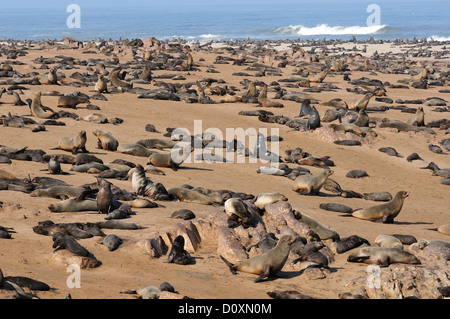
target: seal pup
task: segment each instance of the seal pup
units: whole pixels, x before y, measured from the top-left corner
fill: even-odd
[[[74,238],[66,234],[60,233],[62,232],[58,232],[53,235],[52,240],[53,238],[53,248],[55,248],[55,251],[61,249],[66,249],[76,255],[86,257],[90,255],[89,251],[78,243]]]
[[[269,251],[274,248],[277,244],[278,240],[274,233],[270,232],[268,233],[267,233],[261,238],[259,242],[253,245],[249,246],[246,250],[248,252],[252,249],[250,248],[256,247],[263,253],[265,253]]]
[[[334,173],[333,170],[328,169],[324,169],[319,175],[315,176],[310,174],[300,175],[294,180],[294,184],[293,191],[306,195],[307,194],[318,194],[328,177]]]
[[[361,219],[370,220],[372,221],[381,220],[382,223],[393,223],[394,219],[400,212],[402,208],[405,198],[409,196],[409,193],[405,191],[399,191],[392,200],[386,203],[380,205],[374,206],[368,208],[356,210],[352,213],[352,216]]]
[[[185,241],[184,237],[180,235],[178,235],[174,240],[170,251],[168,257],[165,262],[168,263],[173,263],[177,264],[184,265],[192,263],[193,260],[190,254],[184,249]]]
[[[111,183],[106,180],[102,178],[97,176],[97,185],[99,189],[99,190],[97,194],[97,201],[98,211],[99,213],[108,214],[112,211],[113,211],[114,204],[114,200],[113,195],[111,188]]]
[[[227,223],[229,228],[233,228],[237,227],[241,225],[245,228],[251,226],[254,220],[254,215],[247,204],[243,200],[239,198],[230,198],[224,202],[224,210],[228,217]]]
[[[99,73],[98,75],[98,79],[95,85],[95,91],[99,93],[108,93],[107,83],[103,75]]]
[[[286,262],[290,252],[291,245],[295,242],[296,236],[284,235],[279,240],[276,246],[268,252],[253,257],[249,259],[236,264],[232,264],[221,255],[219,256],[229,268],[234,275],[238,271],[259,275],[254,282],[259,282],[270,276],[275,276],[282,269]]]
[[[48,171],[52,174],[61,174],[62,172],[61,166],[59,160],[58,162],[58,157],[56,154],[52,154],[48,163],[47,168],[48,166]]]
[[[103,239],[102,244],[110,251],[114,251],[118,249],[119,247],[123,242],[123,240],[118,236],[114,234],[109,234]]]
[[[370,246],[370,244],[368,240],[357,235],[353,235],[340,240],[336,240],[336,251],[339,255],[340,254],[344,253],[350,250],[360,246],[364,244]]]
[[[318,250],[320,250],[324,247],[325,247],[323,243],[319,241],[320,242],[314,242],[314,241],[306,244],[302,250],[299,258],[293,260],[293,264],[296,264],[298,262],[313,262],[317,267],[324,268],[329,268],[328,263],[329,265],[329,261],[327,257]]]
[[[412,254],[404,250],[399,248],[385,247],[360,247],[352,250],[348,256],[347,261],[352,262],[360,262],[368,264],[375,264],[381,267],[387,267],[391,264],[395,263],[416,264],[421,264],[420,260]]]
[[[109,212],[105,218],[105,220],[116,219],[123,219],[128,217],[132,212],[131,207],[128,205],[124,203],[122,203],[119,207],[119,208],[112,210],[114,211]]]
[[[55,116],[55,112],[47,112],[42,108],[41,99],[42,92],[37,92],[33,98],[30,106],[32,115],[40,118],[47,119],[51,118]]]
[[[305,116],[305,117],[310,115],[311,109],[310,100],[308,99],[304,99],[302,103],[300,108],[300,112],[298,116],[295,117],[301,117]]]
[[[71,138],[67,137],[62,137],[59,141],[57,147],[53,149],[60,149],[73,152],[71,153],[73,154],[77,154],[79,150],[84,153],[89,153],[86,149],[86,141],[87,143],[86,131],[82,130],[80,130],[77,136]]]

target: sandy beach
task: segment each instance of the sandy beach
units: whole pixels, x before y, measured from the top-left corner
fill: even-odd
[[[431,170],[422,168],[433,162],[442,169],[450,167],[450,153],[439,142],[450,137],[447,129],[431,128],[435,134],[425,131],[400,132],[371,123],[370,128],[377,136],[363,137],[361,146],[346,146],[333,143],[336,137],[323,129],[339,121],[321,122],[321,128],[314,130],[297,130],[282,124],[260,122],[257,116],[241,116],[238,112],[264,110],[293,119],[299,114],[301,103],[292,100],[276,99],[274,90],[268,90],[268,98],[283,104],[284,108],[262,108],[256,103],[225,103],[207,104],[140,98],[133,92],[115,92],[103,94],[108,101],[90,99],[92,104],[98,106],[100,110],[92,110],[81,104],[74,109],[62,109],[83,116],[99,113],[110,119],[115,117],[124,120],[119,124],[101,124],[69,118],[58,118],[65,126],[46,125],[46,131],[32,133],[30,124],[20,127],[0,126],[0,145],[15,148],[41,149],[47,154],[71,154],[55,148],[60,138],[76,136],[81,129],[87,132],[86,149],[107,164],[119,158],[145,167],[147,158],[97,148],[97,140],[91,131],[98,129],[109,131],[121,144],[134,143],[139,140],[154,138],[171,139],[163,136],[167,128],[186,128],[193,132],[195,120],[202,120],[202,128],[217,128],[224,132],[229,128],[276,128],[283,140],[279,142],[279,155],[284,159],[286,150],[300,148],[317,157],[329,156],[334,163],[332,178],[345,189],[360,193],[409,191],[400,213],[391,224],[358,219],[341,213],[319,209],[320,203],[341,203],[354,209],[370,207],[381,203],[360,198],[345,198],[323,189],[319,195],[301,195],[292,190],[294,181],[283,176],[257,174],[257,169],[265,165],[261,163],[183,163],[178,171],[161,167],[165,175],[146,175],[155,183],[162,183],[166,189],[186,184],[217,190],[225,189],[254,195],[277,192],[284,194],[293,208],[312,217],[338,233],[341,238],[359,234],[373,244],[378,234],[408,234],[418,239],[450,241],[450,237],[437,231],[437,227],[449,223],[449,186],[439,183],[443,177],[433,176]],[[133,208],[133,214],[126,221],[136,223],[144,228],[137,230],[104,229],[105,234],[115,234],[123,239],[123,244],[115,251],[108,251],[101,243],[102,238],[97,236],[77,240],[102,263],[98,267],[81,270],[81,288],[69,288],[67,266],[52,257],[52,237],[36,234],[32,228],[46,219],[58,223],[104,221],[105,216],[94,211],[53,213],[47,207],[60,199],[36,197],[22,191],[0,190],[0,226],[14,228],[11,239],[0,239],[0,268],[5,276],[25,276],[47,283],[53,290],[34,292],[41,299],[62,299],[69,293],[73,299],[123,299],[137,297],[122,291],[169,282],[180,295],[198,299],[270,299],[269,291],[297,291],[314,298],[335,300],[343,293],[355,291],[349,284],[357,278],[367,278],[367,264],[347,262],[348,253],[334,254],[324,278],[311,278],[287,264],[277,278],[254,283],[255,275],[242,272],[232,275],[217,253],[217,243],[213,235],[202,238],[197,250],[190,252],[196,263],[185,265],[166,263],[167,255],[152,259],[137,243],[158,233],[170,232],[180,220],[169,217],[178,209],[191,209],[196,215],[192,222],[208,218],[212,212],[223,210],[223,205],[205,205],[175,201],[155,201],[161,206],[154,208]],[[215,43],[203,45],[190,44],[195,69],[181,71],[152,68],[153,79],[149,84],[134,83],[134,88],[157,89],[159,81],[175,84],[202,81],[208,78],[219,80],[222,85],[235,88],[235,94],[241,96],[247,92],[242,80],[263,82],[271,87],[273,82],[290,92],[308,93],[322,118],[330,107],[325,102],[338,98],[348,103],[364,96],[346,89],[371,90],[375,87],[356,86],[343,79],[345,72],[353,80],[365,78],[382,81],[386,95],[372,98],[367,107],[389,106],[388,111],[367,113],[372,116],[405,122],[414,115],[393,106],[424,107],[425,123],[443,119],[450,120],[448,105],[449,94],[438,92],[448,89],[450,54],[443,44],[383,43],[339,42],[313,46],[308,42],[295,44],[305,52],[305,56],[292,52],[292,43],[279,42],[261,44],[277,48],[269,54],[255,43]],[[57,91],[62,94],[77,91],[92,97],[95,93],[93,84],[77,86],[64,84],[79,81],[72,76],[75,72],[93,77],[97,61],[118,59],[127,72],[140,71],[146,50],[158,50],[186,61],[183,52],[167,45],[158,48],[132,47],[110,43],[111,53],[95,47],[36,43],[31,46],[16,44],[15,49],[24,49],[25,54],[9,60],[4,43],[0,65],[10,65],[17,74],[48,73],[48,69],[42,69],[42,58],[72,57],[74,62],[57,69],[65,78],[56,85],[38,85],[24,84],[20,94],[21,100],[32,99],[37,92]],[[10,164],[0,163],[0,169],[20,178],[53,177],[76,187],[96,182],[96,174],[70,172],[71,164],[60,164],[67,175],[51,175],[46,171],[47,163],[12,159]],[[332,58],[350,57],[357,56],[342,72],[330,71],[322,83],[310,83],[310,88],[333,85],[332,91],[306,92],[294,82],[282,82],[297,72],[305,74],[308,67],[324,68]],[[424,64],[436,72],[428,74],[430,82],[447,73],[442,86],[428,85],[428,89],[419,89],[397,81],[415,76]],[[0,99],[0,115],[26,116],[38,122],[43,120],[31,115],[28,106],[13,106],[14,96],[5,92]],[[446,100],[446,112],[435,112],[436,106],[401,103],[397,101],[427,99],[434,97]],[[255,76],[258,71],[249,68],[255,62],[278,69],[280,73]],[[43,105],[58,111],[58,97],[44,94],[41,99]],[[394,61],[402,62],[401,53],[409,71],[387,73]],[[113,185],[133,193],[130,180],[108,179]],[[216,64],[218,57],[251,61],[241,64]],[[352,170],[365,170],[369,177],[350,179],[345,175]],[[286,163],[291,168],[301,166],[310,170],[315,176],[324,168]],[[395,157],[379,151],[382,147],[393,147],[401,156]],[[431,144],[441,145],[443,154],[434,153],[427,147]],[[373,66],[373,70],[360,69],[366,56]],[[415,151],[423,159],[409,162],[405,159]],[[448,273],[448,261],[443,261],[437,269]],[[146,124],[153,124],[160,133],[145,131]],[[281,68],[277,56],[284,56],[287,63]],[[403,84],[408,88],[391,88],[388,84]],[[207,95],[211,99],[219,103],[220,95]],[[431,52],[430,56],[413,53],[421,50]],[[375,98],[390,98],[394,103],[387,103]],[[178,78],[165,78],[166,74],[175,74]],[[124,80],[131,81],[134,77],[127,74]],[[346,133],[348,139],[361,137]],[[51,70],[58,62],[47,65]],[[94,62],[79,63],[89,58]],[[326,56],[320,55],[326,47]],[[238,71],[248,75],[237,76]],[[168,150],[155,150],[164,153]]]

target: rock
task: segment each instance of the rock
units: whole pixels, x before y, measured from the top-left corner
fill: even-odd
[[[138,247],[142,248],[146,254],[147,254],[152,258],[158,258],[165,254],[167,251],[166,244],[161,237],[158,232],[152,232],[149,237],[150,238],[144,239],[142,240],[137,243]]]
[[[86,257],[76,255],[64,249],[60,249],[62,250],[57,250],[53,252],[52,257],[54,260],[67,266],[72,264],[76,264],[82,269],[90,269],[98,267],[101,265],[101,262],[91,255]]]

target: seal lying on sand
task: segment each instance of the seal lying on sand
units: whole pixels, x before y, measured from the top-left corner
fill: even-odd
[[[294,181],[294,185],[293,190],[302,194],[318,194],[320,190],[329,176],[333,174],[333,171],[329,169],[324,169],[319,175],[315,176],[308,174],[298,176]]]
[[[393,263],[417,264],[421,264],[420,260],[412,254],[404,250],[399,248],[383,247],[360,247],[352,250],[349,255],[347,261],[352,262],[362,262],[368,264],[376,264],[382,267],[386,267]]]
[[[233,274],[236,274],[236,271],[240,271],[259,275],[259,277],[255,279],[255,282],[259,282],[268,277],[276,275],[282,269],[285,264],[290,252],[290,247],[296,239],[296,237],[288,235],[283,235],[280,239],[275,247],[266,253],[259,255],[238,263],[234,265],[220,255],[220,257],[230,269]]]

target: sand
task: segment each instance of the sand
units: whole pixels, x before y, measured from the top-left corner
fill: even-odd
[[[166,176],[148,175],[155,182],[162,182],[166,188],[187,184],[215,189],[225,189],[253,194],[279,192],[285,194],[294,208],[315,218],[338,232],[342,238],[357,234],[372,242],[381,233],[400,233],[430,240],[449,240],[449,236],[436,232],[438,227],[449,222],[449,186],[440,184],[440,178],[421,168],[434,161],[441,168],[450,167],[450,158],[447,151],[442,154],[432,153],[427,146],[449,136],[443,130],[435,129],[436,135],[417,133],[394,132],[388,129],[375,129],[378,135],[372,142],[355,147],[337,145],[310,132],[300,132],[283,125],[262,123],[255,117],[239,116],[238,112],[244,110],[257,110],[254,104],[238,103],[204,104],[142,99],[131,93],[105,94],[109,101],[91,100],[107,118],[118,117],[125,121],[120,125],[98,124],[70,119],[62,119],[67,126],[48,126],[45,132],[32,133],[28,128],[0,127],[0,144],[18,148],[42,149],[49,154],[65,152],[53,149],[61,136],[73,137],[80,130],[87,130],[87,149],[106,163],[118,158],[145,165],[146,158],[96,149],[97,141],[91,132],[95,129],[107,130],[122,144],[131,143],[148,138],[162,138],[162,134],[144,131],[145,125],[151,123],[162,133],[168,127],[183,127],[193,131],[194,120],[203,120],[203,130],[210,127],[218,128],[225,132],[225,128],[277,128],[283,140],[280,144],[280,154],[283,158],[285,150],[298,147],[318,157],[329,155],[335,164],[333,178],[344,187],[361,193],[387,191],[393,194],[403,189],[411,193],[393,224],[374,223],[319,209],[319,204],[325,202],[342,203],[355,209],[372,206],[377,203],[360,199],[329,196],[302,196],[292,191],[293,181],[283,177],[257,174],[256,169],[265,165],[260,163],[230,164],[191,163],[182,165],[182,170],[163,169]],[[254,283],[255,275],[241,273],[233,276],[215,251],[217,243],[211,240],[203,240],[198,250],[192,254],[196,263],[184,266],[164,263],[165,257],[153,259],[136,247],[135,242],[149,237],[152,232],[170,231],[178,220],[168,218],[175,210],[185,208],[193,211],[199,219],[218,209],[212,206],[177,202],[159,202],[165,207],[137,209],[129,221],[135,222],[147,228],[138,231],[104,230],[124,237],[124,245],[112,253],[99,243],[99,237],[80,240],[81,244],[94,254],[102,263],[101,267],[81,271],[81,288],[68,288],[66,280],[70,274],[65,266],[52,259],[52,238],[34,233],[32,229],[39,221],[50,220],[56,222],[99,222],[105,217],[94,212],[65,213],[55,214],[48,209],[48,205],[59,200],[46,198],[34,198],[24,192],[0,191],[0,201],[4,203],[0,213],[0,225],[14,228],[13,239],[0,239],[0,266],[4,274],[27,276],[45,282],[55,290],[37,293],[41,299],[58,299],[70,294],[75,299],[135,298],[119,292],[146,286],[156,286],[165,281],[171,283],[180,294],[194,298],[217,299],[269,299],[267,292],[273,290],[296,290],[316,298],[333,299],[346,290],[346,282],[366,273],[366,265],[346,262],[346,254],[335,255],[335,261],[329,266],[333,269],[324,279],[310,280],[298,272],[282,271],[278,279]],[[200,80],[209,77],[220,79],[244,92],[240,81],[246,78],[270,83],[279,80],[280,76],[250,77],[232,76],[236,72],[254,73],[236,65],[215,64],[215,69],[221,73],[206,73],[207,66],[212,65],[217,55],[231,56],[217,45],[216,54],[205,50],[193,52],[194,61],[203,64],[199,71],[185,71],[173,72],[153,70],[153,74],[176,73],[187,78],[184,82]],[[48,57],[63,55],[78,58],[105,58],[105,54],[82,54],[83,50],[47,50],[29,50],[26,56],[17,59],[26,64],[13,67],[21,73],[33,72],[46,73],[33,60],[41,56]],[[342,75],[329,74],[324,82],[336,85],[339,89],[331,92],[309,93],[320,102],[316,105],[321,116],[328,107],[321,104],[334,98],[341,98],[347,102],[363,96],[345,91],[353,86],[343,80]],[[0,164],[0,168],[20,178],[43,176],[50,176],[44,170],[47,164],[14,160],[9,164]],[[437,91],[447,88],[434,86],[426,90],[414,89],[387,89],[387,96],[393,100],[438,97],[448,99],[448,95]],[[33,86],[27,84],[21,99],[31,98],[38,91],[56,90],[63,93],[78,90],[91,96],[95,93],[92,86],[79,88],[51,85]],[[28,106],[12,106],[13,96],[5,94],[1,97],[0,114],[30,115]],[[70,172],[70,175],[51,176],[75,186],[96,182],[94,174]],[[409,76],[406,74],[383,74],[371,75],[366,71],[351,71],[351,79],[366,77],[392,83]],[[367,53],[360,54],[370,57],[373,52],[405,51],[410,45],[396,46],[387,43],[367,46]],[[300,104],[292,101],[282,101],[284,108],[266,110],[292,118],[299,114]],[[372,115],[405,121],[413,114],[390,110]],[[433,107],[425,106],[426,122],[443,118],[450,119],[449,113],[432,112]],[[363,179],[349,179],[344,176],[352,169],[363,169],[371,176]],[[56,110],[57,97],[42,96],[42,104]],[[391,157],[377,150],[388,146],[396,149],[403,157]],[[130,181],[111,179],[114,185],[132,192]],[[406,157],[415,151],[425,160],[408,163]],[[94,113],[80,104],[77,110],[70,110],[82,116]],[[292,74],[294,67],[289,65],[282,69],[284,79]],[[76,71],[83,73],[86,67],[72,70],[61,70],[67,77]],[[118,54],[121,62],[131,60],[131,56]],[[372,99],[368,106],[388,105]],[[320,168],[308,167],[314,175],[320,172]],[[62,164],[62,170],[69,172],[71,165]],[[303,88],[288,88],[288,90],[302,92]],[[342,45],[350,49],[356,45],[348,43]],[[139,87],[156,88],[153,83]],[[273,98],[275,93],[269,91],[268,98]],[[439,63],[449,62],[449,56]],[[1,56],[0,61],[5,61],[7,56]]]

